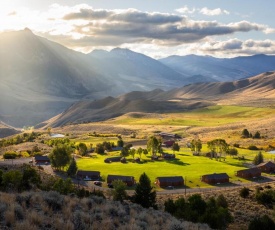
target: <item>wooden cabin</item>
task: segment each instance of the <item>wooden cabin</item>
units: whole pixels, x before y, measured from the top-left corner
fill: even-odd
[[[201,181],[202,181],[209,184],[227,183],[229,182],[229,176],[225,173],[213,173],[215,174],[210,174],[204,175],[201,177]]]
[[[167,177],[157,177],[155,183],[156,184],[160,187],[175,186],[183,186],[184,184],[184,180],[182,176],[171,176]]]
[[[135,180],[133,176],[129,176],[117,175],[108,175],[107,178],[107,183],[110,184],[114,181],[116,180],[120,180],[126,184],[128,185],[126,186],[133,186],[135,184]]]
[[[237,171],[236,174],[236,176],[241,177],[246,179],[250,179],[260,177],[261,175],[261,170],[259,168],[255,167],[247,169]]]

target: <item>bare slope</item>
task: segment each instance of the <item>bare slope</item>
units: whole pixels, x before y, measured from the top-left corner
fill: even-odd
[[[0,121],[0,138],[2,138],[13,135],[19,133],[20,133],[20,131]]]
[[[130,112],[153,113],[164,113],[184,111],[216,104],[248,105],[257,106],[274,105],[275,97],[275,72],[269,72],[248,79],[231,82],[219,83],[205,83],[190,85],[169,91],[165,91],[157,90],[149,92],[132,92],[121,96],[117,98],[109,97],[101,100],[91,101],[90,100],[77,102],[61,114],[50,121],[47,125],[55,127],[62,125],[73,123],[83,123],[104,120],[116,117]]]

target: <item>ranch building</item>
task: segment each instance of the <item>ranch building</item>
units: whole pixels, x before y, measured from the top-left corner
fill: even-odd
[[[257,164],[257,168],[258,168],[262,171],[260,172],[271,173],[275,172],[275,164],[273,162],[269,161],[267,162],[262,163],[258,165]]]
[[[246,179],[250,179],[260,177],[261,175],[261,170],[259,168],[255,167],[247,169],[237,171],[236,174],[236,176],[241,177]]]
[[[114,181],[116,180],[120,180],[126,184],[128,185],[126,186],[133,186],[135,184],[135,180],[133,176],[129,176],[115,175],[108,175],[107,178],[107,183],[110,184]]]
[[[160,187],[175,186],[183,186],[184,184],[184,180],[182,176],[171,176],[167,177],[157,177],[155,183],[156,184]]]
[[[78,170],[76,175],[78,179],[93,180],[100,180],[100,172],[98,171],[90,171]]]
[[[209,184],[227,183],[229,182],[229,176],[225,173],[213,173],[215,174],[210,174],[204,175],[201,177],[201,181],[202,181]]]

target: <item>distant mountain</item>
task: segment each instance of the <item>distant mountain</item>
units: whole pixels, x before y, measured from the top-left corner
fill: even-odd
[[[259,55],[249,56],[245,57],[227,58],[216,58],[209,56],[186,55],[188,56],[170,56],[166,58],[160,59],[159,61],[180,73],[187,76],[199,75],[203,77],[196,79],[196,82],[232,81],[253,76],[257,75],[264,72],[271,71],[275,70],[275,56]]]
[[[136,112],[139,113],[164,113],[185,111],[217,104],[247,105],[256,106],[275,105],[275,72],[268,72],[257,76],[246,79],[230,82],[198,83],[167,91],[160,90],[156,90],[149,92],[132,92],[116,98],[112,97],[107,97],[103,99],[94,101],[88,100],[77,102],[61,114],[47,122],[43,123],[44,126],[50,126],[54,127],[74,123],[84,123],[110,119],[128,113]]]
[[[181,75],[155,60],[129,50],[115,49],[110,52],[96,51],[89,55],[73,51],[39,36],[34,35],[28,28],[22,31],[10,32],[0,34],[0,114],[3,118],[3,121],[11,125],[19,127],[36,124],[53,116],[61,112],[71,104],[76,101],[85,98],[97,99],[109,96],[114,96],[135,90],[152,90],[156,88],[170,89],[178,85],[183,85],[190,82],[184,80]]]
[[[5,138],[5,137],[20,133],[20,131],[8,125],[3,122],[0,121],[0,138]]]
[[[275,105],[275,72],[268,72],[263,74],[253,77],[247,79],[230,82],[201,83],[193,84],[179,88],[167,91],[160,90],[156,90],[149,92],[143,92],[137,91],[126,94],[116,98],[111,97],[107,97],[103,99],[94,101],[88,100],[77,102],[61,114],[50,121],[43,124],[54,127],[74,123],[84,123],[105,120],[123,115],[127,113],[137,112],[140,113],[167,113],[185,111],[217,104],[233,104],[258,106],[271,105]]]
[[[230,59],[219,59],[211,57],[201,57],[193,55],[184,57],[173,56],[159,61],[142,54],[126,49],[117,48],[110,51],[96,50],[89,54],[85,54],[77,52],[33,34],[28,28],[21,31],[0,33],[0,116],[2,121],[15,127],[32,126],[50,118],[60,113],[77,101],[85,99],[98,100],[107,96],[115,97],[133,91],[150,91],[155,89],[168,90],[190,84],[199,82],[230,81],[247,77],[256,73],[268,71],[275,67],[275,56],[260,55],[249,57],[242,57]]]
[[[129,89],[136,90],[151,90],[157,88],[166,89],[170,89],[178,86],[188,84],[193,82],[187,79],[187,77],[177,72],[156,60],[145,55],[138,53],[132,51],[128,49],[115,48],[109,52],[101,50],[96,50],[87,55],[94,58],[90,60],[100,73],[113,79],[112,83],[114,87],[120,89],[120,94],[123,92],[129,92]]]

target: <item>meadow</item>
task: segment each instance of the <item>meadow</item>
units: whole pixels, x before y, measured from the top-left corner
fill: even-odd
[[[275,109],[271,108],[248,107],[244,106],[214,105],[216,106],[210,106],[205,108],[197,109],[190,111],[176,113],[162,114],[158,114],[155,116],[139,116],[125,115],[112,120],[106,121],[113,124],[136,125],[167,125],[190,126],[199,126],[203,127],[208,126],[216,126],[228,124],[238,122],[245,121],[249,121],[260,118],[265,117],[270,117],[275,114]]]
[[[108,174],[134,176],[137,182],[142,173],[145,172],[149,177],[152,183],[153,183],[158,176],[182,176],[186,181],[186,186],[191,188],[202,187],[212,187],[210,185],[200,181],[201,175],[216,173],[223,173],[225,172],[229,175],[231,183],[238,182],[251,182],[235,176],[235,172],[244,168],[243,163],[250,163],[256,154],[256,152],[245,150],[240,150],[240,156],[244,156],[246,160],[239,160],[229,156],[226,157],[225,161],[221,160],[211,159],[204,156],[193,156],[191,152],[188,148],[182,148],[182,150],[176,153],[176,160],[166,160],[152,161],[148,156],[142,155],[142,163],[132,163],[132,157],[127,158],[127,163],[114,162],[112,163],[104,163],[104,159],[109,156],[118,156],[119,152],[103,155],[98,154],[91,158],[81,158],[76,161],[79,169],[83,170],[100,171],[104,181],[106,179]],[[165,152],[172,153],[172,150],[165,150]],[[264,154],[266,158],[271,154]]]

